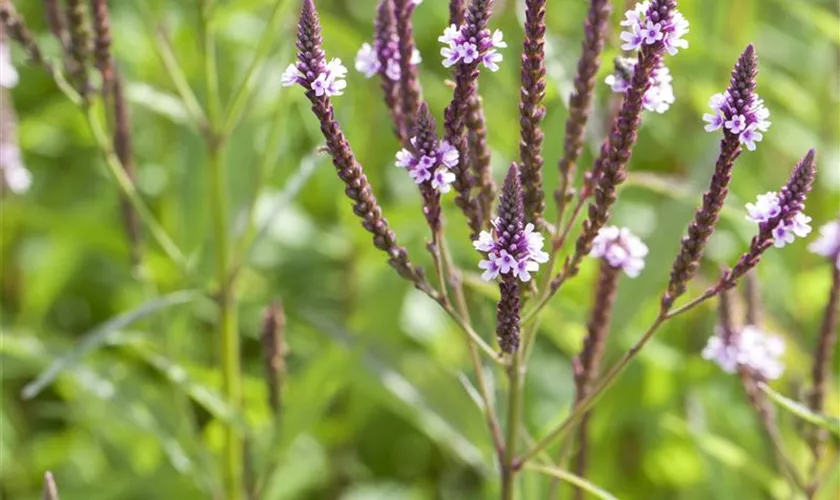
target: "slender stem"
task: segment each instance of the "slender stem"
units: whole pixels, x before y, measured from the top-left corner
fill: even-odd
[[[205,135],[207,148],[211,207],[215,240],[216,268],[220,314],[219,324],[222,361],[223,389],[228,403],[234,412],[239,412],[241,407],[241,388],[240,341],[238,329],[235,280],[228,280],[230,261],[228,214],[229,197],[227,190],[227,174],[224,161],[224,147],[225,139],[220,130],[221,111],[214,34],[211,27],[212,0],[202,0],[200,4],[200,29],[209,128]],[[233,424],[225,427],[224,466],[225,499],[230,500],[241,500],[244,494],[243,472],[244,454],[242,436]]]
[[[516,457],[516,448],[521,416],[522,382],[522,374],[521,363],[524,352],[522,348],[513,354],[508,371],[509,384],[508,415],[505,449],[506,453],[504,462],[502,466],[502,500],[513,500],[514,496],[515,476],[519,466]]]
[[[598,498],[616,500],[616,497],[588,481],[584,478],[567,471],[561,468],[532,464],[527,464],[526,468],[530,470],[550,476],[556,479],[565,481],[590,493],[595,494]]]
[[[600,397],[614,382],[619,374],[624,370],[653,336],[658,329],[668,318],[666,312],[662,311],[638,342],[627,351],[624,355],[604,376],[587,396],[580,400],[578,404],[573,407],[569,416],[557,427],[542,439],[520,459],[520,464],[524,464],[528,460],[551,444],[556,439],[562,437],[572,429],[574,425],[594,404]]]
[[[700,296],[696,298],[682,306],[678,308],[670,310],[666,315],[666,319],[670,319],[691,309],[711,298],[712,298],[719,293],[711,287],[710,289]]]
[[[283,13],[288,9],[283,7],[289,7],[294,3],[286,0],[275,0],[268,22],[258,43],[253,57],[241,82],[234,92],[225,113],[226,117],[223,130],[228,133],[237,125],[252,94],[254,87],[254,82],[257,76],[258,70],[264,63],[267,55],[277,37],[278,25]]]
[[[501,430],[491,396],[486,381],[480,357],[475,344],[467,337],[466,342],[483,407],[483,410],[499,462],[502,463],[504,458],[504,445]],[[455,299],[455,304],[461,316],[465,319],[466,323],[471,324],[469,311],[461,281],[457,277],[458,269],[454,268],[446,242],[442,241],[443,262],[451,277],[452,288]]]
[[[153,39],[157,54],[177,92],[180,96],[189,115],[199,130],[204,130],[207,125],[207,118],[193,91],[181,66],[176,59],[169,40],[165,33],[155,23],[155,17],[145,0],[137,1],[144,22]]]
[[[152,212],[141,198],[134,185],[123,168],[114,152],[109,138],[94,110],[91,106],[86,106],[83,110],[89,127],[99,148],[103,154],[109,171],[114,178],[123,194],[141,219],[152,236],[169,258],[184,271],[188,268],[187,261],[180,250],[157,220]]]

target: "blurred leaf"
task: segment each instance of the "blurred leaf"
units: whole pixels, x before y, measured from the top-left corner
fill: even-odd
[[[578,487],[594,496],[603,500],[619,500],[615,496],[595,485],[583,478],[564,470],[558,468],[532,464],[526,464],[526,469],[548,475],[560,479]]]
[[[759,388],[773,400],[779,406],[794,415],[818,427],[828,430],[834,434],[840,437],[840,419],[819,414],[811,410],[802,404],[792,400],[780,394],[772,389],[764,383],[758,383]]]
[[[22,398],[29,399],[34,397],[50,384],[65,370],[75,365],[81,358],[100,347],[109,340],[109,336],[137,321],[167,308],[190,302],[200,295],[198,291],[191,290],[177,292],[158,298],[149,301],[130,311],[120,314],[86,334],[80,344],[71,352],[57,359],[32,382],[26,385],[22,391]]]

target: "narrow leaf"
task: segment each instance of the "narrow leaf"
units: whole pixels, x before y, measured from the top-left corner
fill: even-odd
[[[834,434],[840,436],[840,419],[823,415],[815,412],[798,402],[792,400],[780,394],[772,389],[764,383],[758,383],[759,388],[773,400],[779,406],[802,419],[819,427],[828,430]]]
[[[558,468],[532,464],[525,464],[527,469],[554,477],[567,482],[593,495],[598,498],[605,500],[618,500],[618,498],[583,478],[564,470]]]
[[[195,289],[177,292],[145,302],[135,309],[118,315],[87,333],[77,348],[56,360],[32,382],[26,385],[22,391],[22,398],[30,399],[38,395],[42,390],[53,382],[64,371],[73,366],[83,357],[106,343],[111,335],[141,319],[173,306],[189,302],[196,298],[200,294]]]

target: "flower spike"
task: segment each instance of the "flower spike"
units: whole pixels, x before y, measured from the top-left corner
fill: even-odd
[[[543,160],[541,153],[543,138],[541,123],[545,114],[545,108],[541,105],[545,95],[545,4],[546,0],[526,0],[525,36],[521,59],[520,119],[521,135],[519,148],[522,165],[521,172],[524,191],[523,197],[525,207],[526,221],[540,226],[544,207],[544,197],[542,183],[542,174]]]
[[[312,0],[304,0],[298,28],[298,63],[292,66],[294,83],[299,84],[306,89],[306,95],[312,104],[311,109],[320,122],[320,127],[326,141],[326,145],[340,179],[344,182],[346,195],[352,200],[354,213],[361,218],[363,227],[373,235],[374,245],[389,256],[389,262],[401,276],[414,283],[415,287],[429,294],[434,294],[425,278],[423,271],[411,263],[406,250],[397,243],[396,238],[385,219],[362,167],[357,161],[349,144],[335,117],[328,89],[347,73],[336,59],[327,64],[322,46],[320,21]],[[325,80],[327,84],[319,86],[317,82]]]

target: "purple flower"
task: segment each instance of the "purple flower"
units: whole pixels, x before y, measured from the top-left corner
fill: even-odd
[[[444,166],[440,166],[435,171],[431,183],[432,188],[443,194],[448,193],[451,189],[451,185],[455,180],[456,178],[454,173]]]
[[[511,273],[525,283],[531,279],[530,273],[538,270],[539,264],[547,262],[549,258],[548,254],[543,250],[544,236],[536,231],[534,225],[530,223],[511,237],[513,244],[506,246],[500,239],[503,229],[499,229],[502,221],[498,218],[491,222],[492,231],[482,231],[473,243],[474,247],[479,251],[488,254],[486,259],[479,264],[479,268],[488,270],[482,275],[482,279],[489,281],[501,274]],[[488,272],[492,269],[496,272]]]
[[[812,231],[809,223],[812,219],[799,210],[788,222],[782,221],[772,230],[773,244],[776,248],[781,248],[794,241],[796,237],[805,237]],[[769,192],[763,195],[759,195],[755,204],[749,203],[745,206],[748,213],[747,220],[760,224],[765,223],[776,217],[780,214],[782,209],[779,195],[774,192]]]
[[[780,358],[785,353],[785,345],[781,337],[765,332],[754,325],[747,325],[727,339],[722,328],[718,328],[715,335],[709,338],[708,342],[702,353],[703,358],[715,362],[727,373],[736,373],[739,365],[745,366],[765,380],[774,380],[780,378],[784,371],[784,365]]]
[[[377,74],[381,68],[381,64],[378,59],[378,55],[375,49],[368,43],[364,43],[356,54],[355,65],[356,70],[362,73],[366,78],[370,78]]]
[[[812,218],[799,211],[789,223],[781,222],[772,232],[774,240],[773,245],[779,249],[794,241],[796,237],[805,237],[810,233],[812,229],[809,224]]]
[[[644,267],[644,258],[648,253],[648,247],[637,237],[626,228],[619,228],[615,226],[608,226],[601,229],[594,240],[590,255],[599,258],[604,258],[612,267],[624,270],[629,277],[634,278],[638,276]]]
[[[454,174],[448,169],[457,167],[459,162],[459,153],[446,140],[439,140],[435,149],[434,142],[430,143],[435,150],[427,152],[430,154],[420,154],[417,150],[419,146],[417,137],[413,137],[410,141],[411,145],[415,152],[405,148],[396,153],[396,167],[408,169],[410,177],[419,185],[431,180],[431,187],[441,193],[449,193],[451,184],[454,180]]]
[[[729,133],[737,135],[739,143],[751,151],[756,150],[756,143],[763,139],[763,132],[767,131],[771,124],[769,118],[770,114],[763,101],[751,90],[744,94],[747,98],[732,99],[729,92],[715,94],[710,98],[709,105],[713,112],[704,114],[703,119],[706,123],[705,130],[711,132],[722,128]]]
[[[650,85],[643,97],[643,105],[646,110],[662,114],[667,111],[675,101],[675,97],[671,83],[672,78],[667,67],[661,62],[653,69],[650,79]],[[615,72],[607,76],[605,81],[615,93],[626,93],[629,88],[634,73],[637,60],[628,58],[617,58],[615,62]]]
[[[448,68],[458,63],[469,65],[479,61],[490,70],[495,72],[499,68],[498,63],[504,59],[497,49],[506,47],[501,30],[496,30],[491,37],[486,30],[481,31],[477,37],[468,38],[464,34],[464,26],[458,27],[453,24],[446,28],[438,40],[445,45],[440,52],[443,57],[443,65]]]
[[[809,250],[814,253],[825,257],[834,260],[836,268],[840,271],[840,221],[835,220],[824,225],[819,229],[820,237],[809,245]]]
[[[658,12],[650,12],[652,2],[648,1],[637,4],[634,9],[625,12],[625,19],[620,23],[625,29],[620,35],[620,39],[625,43],[620,47],[624,50],[631,51],[639,50],[644,45],[654,45],[660,43],[670,55],[675,55],[681,49],[688,47],[688,42],[682,38],[690,31],[688,23],[682,14],[675,10],[663,20]]]
[[[781,212],[779,194],[775,192],[769,192],[758,196],[755,204],[751,203],[746,204],[746,209],[748,213],[746,217],[750,222],[761,223],[766,222],[778,215]]]
[[[725,127],[733,134],[738,134],[742,131],[746,129],[747,125],[746,121],[746,117],[742,115],[734,115],[732,118],[724,123]]]
[[[324,66],[325,70],[313,78],[311,83],[307,82],[307,76],[301,71],[297,65],[291,63],[285,70],[281,78],[281,82],[283,86],[291,86],[299,84],[309,88],[313,91],[318,98],[324,96],[329,97],[342,95],[346,85],[345,78],[348,70],[343,66],[339,58],[332,59]]]
[[[379,40],[375,39],[372,46],[368,43],[363,43],[357,53],[355,61],[355,68],[367,78],[371,78],[382,70],[382,63],[380,59],[380,54],[385,56],[381,58],[386,61],[384,73],[391,81],[399,81],[401,73],[400,66],[400,61],[401,57],[398,48],[399,41],[397,37],[393,37],[386,47],[383,47]],[[418,65],[422,60],[420,52],[415,48],[412,53],[410,61],[411,65]]]

